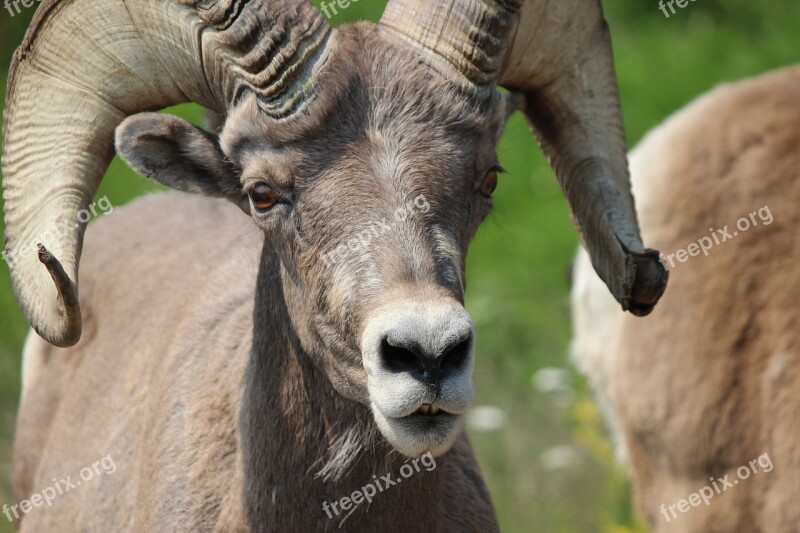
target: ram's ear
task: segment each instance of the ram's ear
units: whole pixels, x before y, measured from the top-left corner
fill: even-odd
[[[116,129],[115,143],[117,152],[124,161],[139,173],[170,188],[181,191],[228,199],[237,205],[246,213],[250,214],[250,203],[240,186],[240,171],[228,161],[220,147],[218,137],[178,117],[156,113],[141,113],[127,118]]]

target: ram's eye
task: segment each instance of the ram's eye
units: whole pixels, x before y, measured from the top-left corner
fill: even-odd
[[[498,174],[497,170],[491,170],[486,176],[483,181],[479,189],[481,194],[486,198],[490,198],[496,189],[498,184]]]
[[[276,205],[279,201],[279,196],[270,186],[264,183],[259,183],[250,191],[249,195],[254,207],[260,211],[267,211]]]

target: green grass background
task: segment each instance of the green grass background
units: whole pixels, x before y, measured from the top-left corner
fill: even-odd
[[[476,373],[478,404],[498,406],[507,413],[507,423],[500,431],[471,434],[505,532],[623,532],[647,530],[633,515],[625,472],[614,464],[612,447],[584,381],[568,366],[567,347],[570,334],[567,273],[577,242],[560,189],[520,115],[512,119],[498,149],[502,165],[507,169],[496,195],[496,211],[482,227],[470,251],[468,266],[468,307],[478,326],[478,359]],[[605,0],[604,5],[612,30],[625,121],[631,146],[673,111],[719,83],[753,75],[797,61],[800,18],[800,3],[783,0],[697,0],[667,19],[653,0]],[[20,353],[27,326],[12,295],[6,264],[0,265],[0,503],[14,504],[9,481],[12,436],[20,383]],[[99,193],[118,206],[156,188],[115,159]],[[565,407],[531,386],[532,374],[544,367],[567,368],[575,398]],[[20,42],[33,12],[33,8],[13,17],[0,10],[0,76],[5,80],[11,55]],[[334,25],[365,19],[378,20],[385,0],[360,0],[330,19]],[[546,468],[539,458],[547,449],[567,445],[579,451],[573,464],[555,470]],[[200,109],[187,104],[170,110],[194,120],[200,117]],[[0,532],[13,530],[0,514]]]

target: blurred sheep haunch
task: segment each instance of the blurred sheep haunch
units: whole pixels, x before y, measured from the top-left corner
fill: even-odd
[[[755,531],[781,533],[800,529],[800,456],[797,449],[797,422],[800,411],[800,381],[798,319],[800,246],[798,242],[800,191],[800,93],[800,67],[792,67],[717,89],[703,96],[650,133],[631,154],[633,188],[640,206],[643,235],[663,250],[675,250],[720,224],[739,219],[738,230],[750,229],[674,270],[668,294],[649,318],[633,322],[619,312],[582,250],[576,264],[573,294],[574,328],[573,354],[589,378],[617,437],[619,455],[630,463],[637,510],[657,532]],[[692,499],[691,508],[665,520],[661,506],[684,498],[718,478],[737,479],[738,469],[753,468],[753,457],[770,461],[744,483],[715,497],[708,504]]]

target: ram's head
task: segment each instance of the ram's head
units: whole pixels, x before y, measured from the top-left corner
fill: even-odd
[[[392,0],[379,25],[363,24],[332,30],[318,12],[303,0],[142,0],[45,0],[12,66],[5,117],[3,170],[7,246],[15,255],[12,272],[15,290],[26,316],[39,334],[57,346],[74,345],[82,333],[76,276],[84,228],[81,224],[53,237],[60,220],[73,220],[92,200],[116,147],[121,156],[140,172],[175,189],[226,198],[250,215],[281,260],[283,293],[298,336],[341,394],[370,406],[380,429],[390,442],[407,455],[447,450],[472,399],[473,326],[463,306],[465,257],[470,240],[489,211],[499,169],[494,149],[508,114],[523,109],[552,163],[596,268],[622,306],[638,314],[647,314],[662,294],[666,277],[656,253],[641,244],[628,181],[626,153],[607,26],[596,0]],[[168,115],[144,113],[189,100],[224,115],[222,130],[210,133]],[[32,242],[42,245],[37,252],[25,245]],[[513,91],[501,96],[498,85]]]

